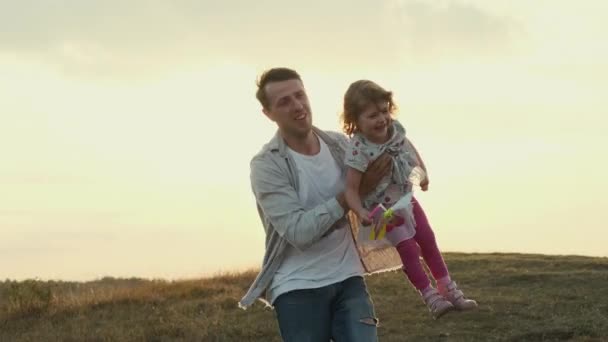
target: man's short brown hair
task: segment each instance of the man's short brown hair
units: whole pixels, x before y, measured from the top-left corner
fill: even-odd
[[[265,87],[268,83],[277,82],[295,79],[302,81],[300,75],[294,70],[288,68],[282,67],[277,67],[279,68],[274,68],[264,71],[258,79],[256,83],[258,88],[256,92],[256,97],[261,104],[264,109],[269,109],[270,104],[266,94]]]

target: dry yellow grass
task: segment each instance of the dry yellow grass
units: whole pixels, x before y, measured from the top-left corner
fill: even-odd
[[[446,259],[452,273],[469,295],[476,298],[480,304],[479,310],[470,313],[450,314],[438,321],[433,321],[419,298],[400,272],[391,272],[368,277],[367,281],[381,322],[378,335],[382,341],[608,341],[608,259],[570,256],[554,256],[507,254],[470,254],[448,253]],[[237,303],[255,276],[255,271],[236,274],[222,274],[211,278],[175,281],[107,278],[87,283],[27,281],[0,281],[0,341],[280,341],[273,311],[258,303],[246,311],[238,308]]]

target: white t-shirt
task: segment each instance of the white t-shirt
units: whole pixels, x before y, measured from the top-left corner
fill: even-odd
[[[279,295],[293,290],[318,288],[342,281],[350,277],[365,274],[355,247],[351,231],[347,222],[343,227],[334,230],[316,242],[307,249],[299,251],[289,244],[286,251],[284,260],[276,272],[268,289],[268,296],[272,304]],[[334,197],[340,192],[344,190],[344,179],[337,163],[323,140],[319,138],[320,146],[320,152],[313,156],[304,155],[288,149],[296,164],[299,181],[299,188],[298,195],[305,210],[309,210]]]

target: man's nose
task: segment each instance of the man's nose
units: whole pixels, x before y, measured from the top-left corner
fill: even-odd
[[[296,99],[293,101],[294,105],[294,109],[296,110],[300,110],[304,109],[304,105],[300,100]]]

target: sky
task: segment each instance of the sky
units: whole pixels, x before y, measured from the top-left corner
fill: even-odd
[[[105,276],[185,279],[259,267],[264,253],[264,231],[257,214],[249,180],[249,160],[274,134],[276,126],[264,116],[254,96],[256,77],[267,68],[284,65],[300,72],[311,102],[315,126],[338,131],[341,100],[348,84],[359,79],[371,79],[393,92],[400,109],[398,115],[429,169],[430,191],[416,194],[426,210],[442,251],[571,254],[607,257],[608,133],[608,101],[605,95],[608,84],[608,22],[604,19],[608,4],[603,1],[546,1],[352,0],[289,2],[273,0],[255,1],[93,1],[0,0],[0,279],[38,279],[89,280]]]

